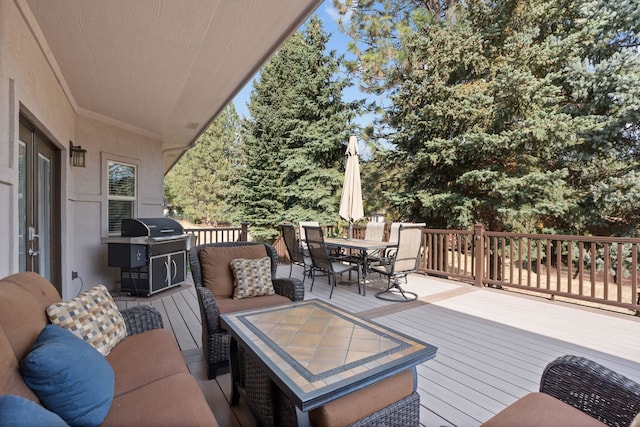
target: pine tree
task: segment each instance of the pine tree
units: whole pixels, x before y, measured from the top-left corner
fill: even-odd
[[[334,52],[325,52],[328,38],[318,18],[313,16],[303,30],[293,35],[261,71],[259,78],[254,85],[249,104],[250,119],[245,122],[247,166],[242,180],[244,216],[251,223],[252,237],[269,242],[279,233],[277,226],[284,221],[316,220],[322,223],[336,222],[344,164],[344,154],[349,135],[353,128],[350,122],[358,105],[342,102],[342,90],[351,82],[339,75],[339,59]]]
[[[617,212],[627,227],[638,228],[638,178],[637,148],[640,104],[638,94],[638,7],[636,2],[515,0],[451,2],[428,2],[405,0],[352,3],[354,13],[350,29],[357,41],[352,45],[369,90],[390,95],[392,103],[384,119],[394,131],[392,139],[397,149],[396,157],[406,165],[401,186],[388,195],[392,203],[411,218],[427,221],[433,227],[466,227],[478,221],[496,231],[566,231],[574,233],[593,231],[598,224],[613,233],[609,212]]]
[[[169,206],[179,214],[194,222],[203,222],[209,225],[216,222],[237,221],[238,219],[234,182],[237,182],[242,165],[239,118],[233,105],[229,105],[200,137],[192,148],[187,151],[165,177],[165,193]]]

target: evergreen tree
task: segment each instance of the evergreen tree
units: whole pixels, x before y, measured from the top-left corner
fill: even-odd
[[[239,116],[231,103],[199,138],[193,147],[187,151],[165,177],[165,196],[170,207],[178,213],[193,222],[203,222],[209,225],[217,222],[238,221],[236,198],[237,190],[233,184],[237,182],[242,166]]]
[[[369,90],[390,95],[393,104],[384,118],[395,131],[392,140],[397,148],[397,158],[406,165],[401,187],[388,195],[398,209],[435,227],[466,227],[477,221],[496,231],[562,231],[575,233],[593,231],[597,225],[614,234],[610,219],[614,216],[628,228],[638,228],[638,199],[634,197],[639,191],[637,152],[639,114],[638,7],[636,2],[522,0],[439,2],[389,0],[380,2],[362,1],[349,5],[354,12],[350,29],[357,42],[352,45]]]
[[[316,220],[322,223],[336,222],[345,160],[346,145],[353,126],[349,124],[358,105],[342,102],[342,91],[351,82],[339,75],[339,59],[334,51],[325,52],[328,39],[317,16],[312,16],[303,30],[291,36],[277,53],[261,71],[259,79],[255,82],[248,107],[251,117],[245,123],[245,149],[247,164],[242,181],[244,216],[251,223],[252,237],[269,242],[279,233],[277,226],[284,221]]]

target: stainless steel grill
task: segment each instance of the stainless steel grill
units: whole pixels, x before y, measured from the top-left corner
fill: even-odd
[[[107,239],[108,247],[108,266],[121,268],[121,291],[132,294],[149,296],[155,293],[183,283],[186,275],[186,253],[187,245],[190,235],[184,233],[183,227],[175,220],[167,218],[131,218],[122,220],[121,227],[121,236]]]

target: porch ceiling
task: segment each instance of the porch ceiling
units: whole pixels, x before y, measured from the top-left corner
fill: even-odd
[[[287,37],[296,30],[322,0],[149,0],[124,1],[84,0],[16,0],[77,113],[96,118],[160,139],[164,155],[164,171],[168,171],[181,155]]]

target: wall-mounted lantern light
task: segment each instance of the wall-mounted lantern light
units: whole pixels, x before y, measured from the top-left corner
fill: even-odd
[[[75,167],[86,167],[85,156],[87,151],[80,146],[74,146],[71,140],[70,142],[70,151],[71,165]]]

